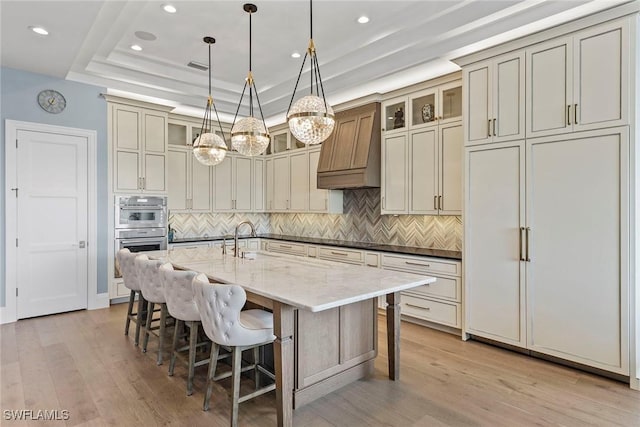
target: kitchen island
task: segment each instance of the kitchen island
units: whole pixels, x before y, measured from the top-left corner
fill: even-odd
[[[196,248],[148,252],[150,257],[166,260],[177,268],[197,271],[206,274],[211,281],[238,284],[245,289],[249,301],[273,310],[274,318],[274,357],[276,373],[276,392],[278,425],[292,426],[294,409],[347,384],[371,374],[377,354],[377,296],[387,295],[387,340],[389,359],[389,378],[394,380],[399,378],[400,291],[435,282],[435,278],[421,275],[382,270],[286,255],[261,252],[250,252],[251,259],[224,255],[220,248]]]

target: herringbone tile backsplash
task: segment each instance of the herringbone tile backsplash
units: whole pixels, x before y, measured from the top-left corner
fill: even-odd
[[[282,213],[260,214],[170,214],[170,222],[177,230],[177,237],[195,237],[207,235],[212,236],[232,233],[236,223],[249,218],[255,225],[257,233],[269,233],[377,243],[443,249],[460,251],[462,247],[462,226],[461,217],[457,216],[380,215],[380,189],[360,189],[358,190],[344,190],[344,213],[340,215],[318,214],[286,214]]]

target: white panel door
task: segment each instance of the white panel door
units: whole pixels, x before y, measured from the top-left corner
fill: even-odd
[[[409,213],[416,214],[437,214],[438,180],[439,171],[438,168],[438,126],[410,133],[409,152],[408,163],[409,161]]]
[[[571,111],[572,107],[572,39],[568,37],[536,45],[527,49],[527,113],[528,117],[527,126],[527,137],[541,136],[564,133],[572,131]]]
[[[626,61],[623,57],[623,39],[626,35],[618,22],[616,24],[604,27],[600,26],[577,34],[574,38],[574,87],[573,98],[574,106],[574,130],[584,130],[599,127],[626,124],[623,120],[623,110],[626,114],[625,104],[628,88],[621,83],[626,80]],[[623,69],[625,69],[625,78],[623,81]]]
[[[265,208],[268,212],[274,209],[274,159],[267,159],[265,162],[265,180],[266,184],[265,193],[266,204]]]
[[[464,110],[463,114],[466,116],[467,130],[466,140],[468,145],[479,144],[489,142],[492,140],[491,134],[490,121],[493,118],[491,104],[491,61],[485,61],[474,65],[464,72],[466,92],[466,98],[464,101]]]
[[[86,243],[88,234],[87,225],[87,138],[67,135],[26,131],[18,131],[18,181],[19,195],[17,203],[18,209],[17,234],[19,241],[17,253],[18,258],[17,279],[18,292],[17,319],[87,308],[87,254]]]
[[[494,60],[492,97],[493,103],[493,116],[491,126],[491,132],[493,136],[493,142],[500,142],[525,138],[525,77],[524,52],[519,53],[504,55]]]
[[[293,154],[290,157],[290,204],[289,206],[290,210],[299,211],[308,211],[309,183],[309,170],[308,155],[306,151],[302,152]]]
[[[191,195],[190,207],[192,211],[205,212],[210,212],[212,207],[212,176],[211,178],[213,167],[202,164],[194,157],[190,150],[186,153],[190,160],[191,168]],[[173,172],[171,168],[171,175],[173,178]]]
[[[256,212],[262,212],[266,210],[265,203],[265,162],[264,158],[253,158],[253,183],[252,187],[253,193],[253,205],[252,210]]]
[[[171,177],[168,183],[168,208],[170,211],[179,210],[184,210],[188,208],[188,175],[189,171],[188,164],[190,159],[191,153],[183,150],[170,150],[168,152],[168,166],[171,173]]]
[[[235,192],[233,205],[236,211],[251,211],[252,179],[252,161],[250,157],[234,157],[234,188]]]
[[[462,194],[463,136],[462,123],[459,122],[439,127],[439,140],[438,151],[439,165],[438,169],[439,173],[439,198],[438,202],[439,210],[439,214],[448,215],[462,215]]]
[[[521,259],[521,228],[524,223],[525,206],[524,165],[524,142],[518,142],[494,144],[489,148],[467,148],[466,155],[465,213],[464,218],[465,240],[464,252],[465,266],[465,332],[522,347],[526,345],[525,335],[524,296],[524,263]]]
[[[226,156],[224,160],[219,165],[213,166],[214,184],[214,193],[213,197],[214,203],[214,211],[231,211],[233,208],[233,194],[232,190],[233,182],[232,170],[233,156]]]
[[[408,166],[407,155],[408,147],[406,134],[385,137],[382,142],[382,152],[381,167],[382,171],[381,206],[381,214],[408,213]]]
[[[628,318],[628,301],[625,268],[623,260],[627,258],[628,234],[627,226],[628,216],[626,154],[628,149],[626,141],[620,134],[602,134],[583,138],[527,142],[527,223],[531,230],[529,238],[530,261],[527,266],[527,308],[529,319],[529,349],[623,374],[628,374],[627,328]]]
[[[328,190],[317,188],[317,172],[320,153],[320,150],[314,150],[309,152],[309,210],[313,212],[322,212],[327,210],[327,202]]]
[[[273,191],[274,195],[273,200],[273,210],[278,211],[285,211],[289,208],[290,188],[290,173],[289,156],[285,156],[281,157],[273,158],[274,164],[274,168]]]

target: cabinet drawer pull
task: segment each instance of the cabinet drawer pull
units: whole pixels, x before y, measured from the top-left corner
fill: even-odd
[[[367,266],[372,267],[378,267],[378,265],[374,264],[366,264]]]
[[[404,262],[408,265],[411,265],[425,267],[430,267],[430,264],[423,264],[414,262],[406,261]]]
[[[285,245],[278,245],[278,247],[282,248],[291,249],[292,247],[293,246]]]
[[[577,118],[577,114],[578,104],[574,104],[574,124],[578,124]]]
[[[331,254],[336,255],[348,256],[348,253],[344,252],[341,252],[331,251]]]
[[[570,115],[571,105],[567,105],[567,125],[571,125]]]
[[[405,303],[406,306],[409,307],[415,308],[427,311],[430,311],[430,307],[424,307],[408,303]]]

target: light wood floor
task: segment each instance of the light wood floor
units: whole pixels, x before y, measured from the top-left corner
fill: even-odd
[[[403,322],[401,348],[401,380],[393,383],[386,378],[386,345],[381,345],[374,377],[359,381],[294,412],[295,426],[503,426],[553,425],[566,426],[607,425],[640,426],[640,393],[629,389],[628,385],[476,342],[462,342],[458,337]],[[227,426],[230,406],[227,396],[231,384],[224,381],[214,391],[211,411],[201,411],[206,368],[198,368],[194,394],[188,398],[185,394],[186,369],[177,364],[175,377],[167,377],[168,361],[158,367],[155,363],[155,342],[150,342],[148,353],[142,354],[123,333],[126,306],[121,304],[108,309],[76,312],[25,320],[0,326],[1,359],[1,409],[67,409],[71,413],[68,421],[34,422],[30,425],[134,426]],[[273,392],[240,405],[240,426],[275,426],[275,396]],[[10,426],[28,424],[7,421],[1,413],[0,424]],[[380,321],[380,344],[384,343],[384,322]]]

